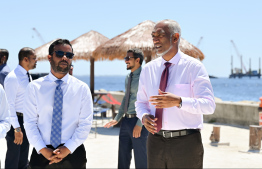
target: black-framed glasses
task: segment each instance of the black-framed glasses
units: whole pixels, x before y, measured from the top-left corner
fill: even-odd
[[[136,57],[127,56],[123,59],[126,61],[129,61],[131,59],[129,58],[134,58]]]
[[[56,57],[61,58],[65,55],[68,59],[72,59],[74,55],[74,53],[69,52],[57,51],[53,51],[56,53]]]

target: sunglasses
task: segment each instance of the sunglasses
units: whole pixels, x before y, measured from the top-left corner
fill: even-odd
[[[56,53],[56,57],[61,58],[65,55],[68,59],[72,59],[74,55],[73,53],[69,52],[57,51],[53,51]]]
[[[134,58],[136,57],[127,56],[123,59],[126,61],[129,61],[131,59],[129,58]]]

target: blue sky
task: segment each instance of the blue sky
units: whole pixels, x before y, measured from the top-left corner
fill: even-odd
[[[177,21],[180,25],[182,29],[182,37],[196,46],[201,36],[204,36],[199,48],[206,56],[203,62],[209,74],[221,77],[228,77],[231,68],[230,63],[232,54],[234,57],[234,67],[240,67],[240,61],[230,41],[233,39],[239,51],[243,56],[243,62],[248,69],[250,57],[252,60],[252,69],[258,69],[258,58],[262,56],[261,52],[262,26],[262,0],[212,0],[185,0],[181,1],[173,0],[167,1],[143,0],[121,1],[113,0],[109,1],[103,0],[90,1],[86,0],[79,0],[73,1],[65,0],[61,1],[59,0],[53,1],[49,0],[41,1],[26,0],[20,1],[6,1],[0,0],[1,11],[0,20],[0,48],[5,48],[9,50],[10,54],[8,64],[11,69],[14,69],[18,63],[17,54],[22,47],[27,47],[37,48],[43,44],[32,29],[34,27],[39,31],[46,43],[56,38],[64,38],[72,40],[83,34],[93,30],[97,31],[110,39],[120,34],[146,20],[151,20],[155,22],[164,19],[172,19]],[[114,61],[100,61],[95,63],[95,75],[127,75],[124,60],[116,60]],[[85,61],[75,61],[74,75],[88,75],[90,71],[89,62]],[[37,68],[30,72],[49,72],[50,68],[49,63],[45,62],[38,62]]]

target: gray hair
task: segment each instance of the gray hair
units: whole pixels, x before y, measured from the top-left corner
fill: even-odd
[[[162,22],[166,24],[167,24],[169,31],[169,32],[171,36],[176,33],[180,34],[179,35],[179,38],[178,43],[179,45],[181,34],[181,29],[179,24],[177,24],[179,23],[175,21],[170,19],[166,19],[161,21],[160,21],[155,24],[157,24]]]

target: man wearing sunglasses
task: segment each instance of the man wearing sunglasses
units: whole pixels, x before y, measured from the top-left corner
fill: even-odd
[[[9,54],[8,50],[4,49],[0,49],[0,85],[1,83],[4,87],[4,80],[7,75],[10,71],[9,67],[7,66],[7,62],[9,55]]]
[[[118,166],[118,168],[129,168],[132,155],[131,154],[133,148],[134,150],[135,164],[136,168],[147,168],[146,143],[148,132],[143,126],[141,122],[136,116],[135,106],[134,104],[136,100],[137,93],[138,87],[138,83],[141,70],[141,66],[143,61],[143,54],[141,50],[134,48],[136,49],[131,49],[127,51],[127,55],[125,58],[125,62],[127,65],[127,70],[131,70],[131,73],[127,75],[125,82],[125,87],[126,91],[117,115],[114,120],[111,121],[104,126],[108,128],[115,125],[123,118],[120,129],[119,140]]]
[[[91,128],[93,117],[93,103],[89,87],[83,82],[68,74],[74,56],[72,47],[69,41],[65,39],[59,39],[50,44],[48,59],[51,66],[51,70],[49,74],[30,83],[27,88],[24,106],[24,125],[30,144],[34,147],[29,164],[31,168],[86,168],[86,152],[83,143],[87,138]]]
[[[4,86],[9,106],[10,110],[11,118],[11,122],[12,126],[6,137],[7,143],[7,150],[5,162],[5,168],[9,169],[10,168],[14,169],[19,168],[23,169],[28,167],[28,157],[29,145],[27,137],[24,129],[23,120],[24,111],[23,110],[24,106],[24,102],[25,92],[27,86],[32,79],[31,75],[29,74],[29,70],[34,69],[36,66],[37,61],[34,49],[27,47],[20,49],[18,56],[19,61],[19,65],[7,75],[4,82]]]
[[[138,116],[143,122],[144,125],[149,132],[147,144],[148,151],[148,168],[203,168],[203,154],[204,152],[202,143],[200,130],[203,126],[203,114],[213,114],[216,106],[215,104],[213,90],[207,73],[203,64],[198,60],[183,53],[179,49],[179,45],[181,34],[181,30],[179,25],[176,21],[170,20],[163,20],[156,24],[152,32],[152,38],[156,52],[159,57],[147,64],[141,72],[139,83],[139,87],[137,95],[136,109]]]

